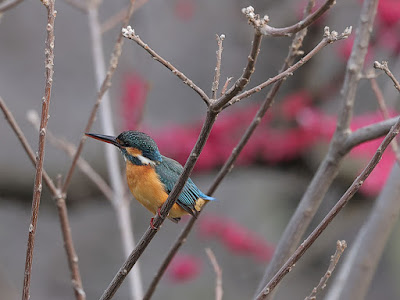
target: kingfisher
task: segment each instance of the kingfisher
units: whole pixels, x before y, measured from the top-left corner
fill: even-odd
[[[160,213],[161,207],[168,197],[183,171],[182,165],[176,161],[160,154],[157,144],[150,136],[142,132],[129,130],[123,132],[116,137],[99,134],[85,133],[86,136],[111,144],[117,147],[122,154],[126,164],[126,176],[129,188],[134,197],[146,208],[155,215]],[[182,216],[188,214],[196,217],[206,202],[215,200],[215,198],[206,195],[195,185],[193,181],[189,178],[176,202],[168,214],[168,218],[175,223],[179,222]],[[151,218],[150,225],[153,229],[156,229],[153,225],[154,218]]]

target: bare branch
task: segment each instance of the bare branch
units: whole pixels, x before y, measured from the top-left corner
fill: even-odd
[[[24,0],[8,0],[10,1],[6,1],[2,3],[1,2],[0,9],[0,14],[1,14],[10,9],[11,9],[21,3]]]
[[[315,300],[318,292],[323,290],[326,286],[327,281],[328,281],[332,274],[340,258],[344,251],[347,247],[347,244],[345,240],[340,241],[338,240],[336,245],[336,249],[335,253],[331,257],[330,264],[327,271],[321,279],[319,283],[312,291],[310,295],[305,298],[305,300]]]
[[[400,92],[400,84],[396,78],[394,76],[388,67],[388,65],[387,61],[382,61],[384,62],[380,63],[377,61],[375,61],[374,64],[374,68],[382,70],[386,73],[393,82],[396,89]]]
[[[314,242],[341,210],[360,188],[379,162],[383,153],[392,140],[394,139],[399,132],[400,128],[400,118],[398,118],[397,123],[393,126],[380,145],[370,161],[364,169],[336,204],[329,212],[321,222],[297,249],[263,289],[256,299],[258,300],[263,299],[274,289],[286,274],[290,272],[295,263],[299,260],[306,251]]]
[[[206,248],[205,250],[207,255],[209,258],[214,270],[216,274],[216,279],[215,296],[215,300],[222,300],[223,296],[222,277],[222,270],[218,263],[216,258],[213,252],[210,248]]]
[[[229,90],[224,94],[216,101],[214,101],[212,105],[212,109],[214,112],[218,112],[223,109],[226,103],[243,90],[248,83],[251,77],[255,70],[255,65],[260,49],[262,39],[262,35],[257,31],[255,31],[252,44],[252,48],[251,48],[246,67],[245,67],[241,76]]]
[[[225,94],[227,89],[228,89],[228,86],[231,81],[232,81],[233,77],[228,77],[226,80],[226,81],[221,91],[221,95]]]
[[[375,93],[379,108],[385,120],[388,120],[390,117],[385,101],[383,94],[377,83],[375,78],[371,78],[370,81],[372,89]],[[399,147],[397,142],[395,138],[391,143],[391,147],[396,156],[397,163],[400,165],[400,156]],[[387,67],[387,70],[391,73],[389,69]]]
[[[314,22],[335,4],[336,0],[327,0],[320,8],[313,13],[307,16],[302,20],[295,24],[291,26],[283,28],[275,28],[268,25],[269,20],[269,16],[265,15],[261,20],[260,16],[254,13],[254,8],[251,6],[243,9],[242,11],[246,16],[251,24],[254,26],[257,31],[266,36],[271,36],[275,37],[282,36],[290,36],[309,26]]]
[[[54,26],[56,14],[54,7],[54,0],[42,0],[43,5],[47,8],[47,23],[46,28],[47,34],[45,52],[45,75],[46,79],[45,88],[45,95],[42,101],[42,108],[40,125],[38,153],[36,161],[36,168],[32,204],[31,218],[29,228],[25,266],[23,287],[22,296],[22,300],[29,300],[30,296],[30,288],[34,246],[36,229],[40,203],[42,188],[42,181],[46,131],[49,115],[49,109],[53,79],[54,51]]]
[[[151,55],[153,59],[159,62],[172,72],[175,75],[180,79],[181,79],[183,83],[187,85],[195,91],[203,100],[208,107],[211,101],[210,100],[206,93],[184,74],[176,68],[169,62],[156,53],[156,52],[141,40],[140,38],[131,27],[132,26],[128,26],[122,29],[123,36],[134,41]]]
[[[325,47],[329,44],[339,40],[348,38],[351,33],[352,28],[350,27],[346,28],[344,32],[340,35],[335,31],[330,32],[329,27],[325,27],[324,32],[324,36],[320,43],[306,55],[302,58],[295,64],[289,68],[284,71],[251,89],[244,92],[234,97],[226,103],[225,107],[229,106],[260,91],[271,84],[283,79],[284,80],[288,77],[293,75],[294,70],[295,71],[311,59],[315,55]]]
[[[219,86],[220,77],[221,65],[221,58],[223,49],[222,45],[223,39],[224,41],[225,35],[223,34],[219,36],[217,34],[216,36],[218,47],[218,49],[216,53],[217,57],[214,79],[212,85],[212,94],[211,98],[214,100],[216,100],[218,90]]]
[[[397,120],[397,117],[386,120],[363,127],[351,133],[347,138],[342,147],[341,154],[345,155],[352,149],[357,146],[365,142],[384,136],[390,129],[394,125]]]

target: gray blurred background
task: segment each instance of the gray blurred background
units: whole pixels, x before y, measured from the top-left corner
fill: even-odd
[[[241,13],[241,8],[253,4],[257,13],[270,15],[272,26],[286,26],[298,21],[303,1],[173,0],[150,0],[133,15],[131,24],[143,40],[208,92],[212,81],[216,49],[215,34],[225,34],[222,77],[239,77],[246,62],[252,36],[252,28]],[[272,245],[276,243],[317,166],[326,144],[291,162],[270,166],[264,163],[235,168],[214,195],[220,200],[206,207],[207,212],[229,218],[263,238]],[[44,89],[44,51],[46,11],[39,1],[27,0],[0,17],[0,93],[22,128],[33,148],[37,148],[37,133],[25,118],[29,109],[40,110]],[[87,15],[60,0],[56,0],[57,15],[55,29],[55,70],[50,112],[49,128],[57,135],[77,145],[96,97],[96,88]],[[5,119],[0,120],[0,299],[19,299],[21,293],[34,173],[34,169]],[[77,169],[68,192],[68,204],[73,237],[79,258],[84,288],[89,300],[99,297],[124,260],[115,215],[110,205],[95,187]],[[204,119],[205,107],[201,99],[160,64],[153,61],[144,50],[126,39],[121,59],[110,90],[116,130],[121,131],[123,126],[119,116],[122,81],[126,73],[135,71],[151,83],[143,122],[156,129],[173,124],[186,124]],[[176,282],[165,275],[153,299],[214,299],[214,273],[204,251],[207,246],[213,250],[223,271],[224,299],[250,299],[267,265],[246,256],[229,252],[216,240],[200,238],[195,229],[181,251],[200,259],[202,266],[199,274],[191,280]],[[283,281],[276,299],[304,299],[318,282],[327,267],[337,239],[346,239],[350,246],[373,201],[358,194]],[[73,295],[55,205],[46,189],[43,194],[36,238],[31,290],[32,299],[72,299]],[[336,54],[334,46],[327,48],[286,82],[277,99],[300,87],[321,95],[320,87],[328,85],[335,79],[340,87],[345,65]],[[399,299],[400,291],[397,283],[399,276],[399,227],[391,237],[367,298]],[[144,283],[146,288],[167,251],[184,224],[166,223],[139,261]],[[313,26],[305,42],[305,50],[311,49],[322,36],[324,24],[340,32],[347,26],[356,26],[360,6],[359,1],[340,1],[319,24]],[[253,82],[258,83],[277,73],[287,52],[290,38],[264,39]],[[47,144],[46,148],[45,167],[50,175],[66,174],[71,160],[61,151]],[[349,174],[345,172],[332,187],[312,226],[313,228],[345,190],[354,174],[354,170]],[[89,140],[85,146],[83,156],[106,178],[103,146]],[[131,207],[136,239],[145,231],[151,216],[134,200]],[[127,0],[104,1],[100,8],[101,19],[105,20],[127,5]],[[191,178],[206,191],[218,170],[194,173]],[[119,25],[104,35],[104,49],[107,61],[120,27]],[[129,293],[126,281],[116,295],[115,299],[127,299]],[[256,103],[263,99],[264,92],[244,101]],[[322,96],[339,100],[338,89]],[[327,110],[335,111],[335,103],[325,104]],[[98,120],[91,131],[101,131]],[[369,106],[366,100],[360,106]]]

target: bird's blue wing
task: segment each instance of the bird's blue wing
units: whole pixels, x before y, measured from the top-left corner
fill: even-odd
[[[161,181],[164,185],[167,193],[169,194],[178,180],[180,175],[182,174],[183,168],[178,162],[174,160],[164,156],[162,156],[162,162],[155,167],[156,171],[159,176]],[[207,200],[215,200],[215,198],[206,195],[195,185],[193,181],[189,178],[176,202],[180,206],[192,215],[198,214],[195,208],[197,198],[201,198]]]

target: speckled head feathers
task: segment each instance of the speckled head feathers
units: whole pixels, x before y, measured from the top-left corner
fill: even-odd
[[[155,162],[161,162],[162,158],[157,145],[153,139],[145,133],[137,131],[124,131],[115,139],[122,147],[129,148],[135,148],[141,151],[143,156]]]

